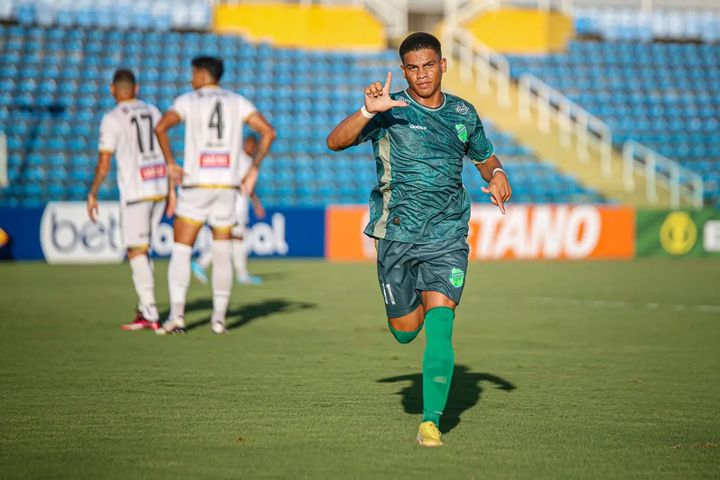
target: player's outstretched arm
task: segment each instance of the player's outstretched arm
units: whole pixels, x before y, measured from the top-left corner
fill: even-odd
[[[254,157],[252,165],[256,167],[259,167],[262,161],[268,153],[276,137],[276,131],[260,112],[255,112],[247,118],[247,123],[249,127],[260,135],[260,137]]]
[[[509,201],[512,195],[512,191],[507,174],[503,169],[502,163],[494,154],[481,164],[477,164],[477,168],[483,178],[490,183],[487,187],[482,187],[482,192],[489,195],[492,203],[497,206],[504,215],[506,212],[504,204]]]
[[[167,132],[176,125],[181,122],[180,116],[175,112],[171,110],[164,114],[156,126],[155,131],[160,147],[168,167],[170,179],[177,184],[182,184],[183,169],[177,163],[174,158],[170,144],[169,137]]]
[[[87,197],[87,209],[89,217],[94,224],[96,222],[99,211],[97,196],[99,189],[103,183],[109,171],[112,153],[107,151],[101,151],[99,154],[93,180]]]
[[[262,161],[270,150],[270,148],[276,137],[276,132],[269,122],[259,112],[255,112],[247,118],[247,125],[261,136],[251,165],[241,182],[241,189],[248,195],[253,195],[259,174],[259,168]]]
[[[407,107],[406,103],[402,101],[394,100],[390,97],[390,88],[392,80],[392,73],[388,72],[387,80],[383,86],[380,82],[375,82],[368,86],[364,90],[364,112],[362,108],[350,115],[337,125],[327,138],[327,144],[328,148],[334,151],[338,151],[343,150],[358,143],[362,130],[369,122],[372,117],[377,113],[383,112],[395,107]]]

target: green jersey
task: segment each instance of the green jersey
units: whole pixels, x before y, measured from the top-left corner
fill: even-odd
[[[372,140],[376,164],[378,184],[373,188],[370,199],[370,220],[364,232],[371,237],[415,244],[425,244],[467,235],[470,215],[470,198],[462,183],[463,160],[465,156],[475,163],[482,163],[493,154],[493,146],[486,137],[480,120],[474,107],[458,97],[445,93],[443,104],[435,110],[418,104],[407,91],[391,93],[391,98],[403,100],[408,103],[408,108],[397,107],[376,115],[363,130],[360,141]]]

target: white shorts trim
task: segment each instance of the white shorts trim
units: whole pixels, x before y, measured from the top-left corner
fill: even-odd
[[[126,249],[135,247],[150,246],[152,235],[157,228],[162,218],[166,204],[165,200],[158,201],[141,201],[128,204],[121,204],[120,211],[120,224],[122,241]]]
[[[180,188],[178,192],[176,216],[189,219],[201,223],[207,223],[210,227],[225,228],[231,228],[236,222],[235,207],[237,190],[225,188],[211,188],[195,187],[193,188]]]

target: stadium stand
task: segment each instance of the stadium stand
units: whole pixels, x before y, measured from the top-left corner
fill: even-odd
[[[707,43],[652,43],[636,41],[572,41],[567,53],[542,56],[510,56],[511,74],[514,79],[525,73],[531,73],[565,94],[593,114],[607,122],[613,132],[613,142],[619,146],[626,140],[636,140],[696,171],[703,177],[706,204],[720,205],[720,141],[716,131],[720,125],[720,45]]]
[[[210,27],[211,11],[207,0],[183,0],[179,1],[161,0],[0,0],[0,19],[16,19],[20,24],[31,25],[90,26],[163,30],[176,29],[202,30]]]
[[[366,202],[376,174],[369,163],[370,145],[336,154],[326,150],[325,137],[332,127],[360,104],[358,92],[372,78],[384,79],[389,69],[401,79],[395,50],[376,53],[343,53],[272,48],[269,44],[251,44],[239,37],[190,32],[30,26],[8,25],[0,26],[0,40],[3,46],[0,67],[5,72],[0,82],[0,124],[7,134],[9,187],[0,190],[0,205],[38,205],[50,200],[84,200],[96,160],[97,131],[102,114],[114,105],[107,88],[114,69],[123,65],[139,71],[140,96],[166,110],[176,95],[189,89],[189,60],[197,54],[213,52],[227,60],[223,84],[248,96],[265,113],[278,131],[278,138],[265,165],[259,192],[269,206],[300,206]],[[513,178],[516,201],[551,202],[602,202],[604,198],[534,157],[510,137],[489,127],[489,134]],[[465,176],[469,191],[479,200],[482,182],[476,171]],[[102,199],[116,199],[118,194],[113,171],[100,194]],[[174,129],[171,136],[176,152],[182,152],[183,129]]]
[[[700,10],[667,10],[645,11],[627,8],[579,8],[574,10],[575,26],[577,34],[581,36],[598,36],[608,40],[635,40],[646,41],[659,38],[670,38],[678,40],[701,40],[711,42],[720,41],[720,11]]]

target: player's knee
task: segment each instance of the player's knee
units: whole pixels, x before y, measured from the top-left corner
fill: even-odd
[[[396,329],[389,320],[388,323],[388,327],[396,341],[402,344],[407,344],[413,341],[417,337],[419,333],[422,329],[423,325],[422,322],[416,329],[408,331]]]
[[[141,246],[134,246],[130,247],[127,249],[127,253],[128,259],[131,259],[135,257],[143,255],[147,255],[149,248],[146,244]]]
[[[231,240],[232,236],[231,232],[232,228],[230,227],[212,227],[212,234],[214,240]]]

